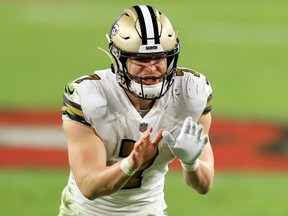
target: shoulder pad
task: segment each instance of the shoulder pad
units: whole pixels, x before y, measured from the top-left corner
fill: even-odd
[[[82,77],[82,81],[77,83],[77,80],[76,83],[79,84],[77,88],[77,92],[79,96],[79,100],[82,107],[82,109],[87,119],[96,118],[98,118],[102,116],[106,113],[107,105],[107,100],[105,94],[102,90],[101,86],[96,82],[83,82],[82,84],[83,79]],[[96,76],[91,78],[84,77],[84,80],[101,80],[100,79],[95,73]],[[95,79],[94,78],[97,76],[97,78]]]
[[[176,76],[187,76],[186,82],[187,92],[188,96],[194,97],[196,95],[205,93],[207,97],[212,93],[212,89],[210,84],[207,78],[202,74],[194,70],[186,68],[177,68]]]
[[[189,109],[198,110],[202,110],[203,113],[203,111],[207,105],[207,101],[211,98],[212,93],[212,89],[210,84],[207,79],[204,75],[196,71],[190,69],[184,68],[179,68],[177,74],[180,75],[184,76],[183,81],[183,87],[184,99]]]

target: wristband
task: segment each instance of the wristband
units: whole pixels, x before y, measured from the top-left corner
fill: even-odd
[[[191,164],[187,164],[181,161],[180,160],[182,168],[186,171],[188,172],[192,172],[196,170],[199,166],[200,165],[200,161],[201,160],[197,159]]]
[[[134,175],[137,171],[139,169],[132,168],[129,166],[128,157],[124,158],[121,162],[120,167],[123,172],[127,175],[130,176]]]

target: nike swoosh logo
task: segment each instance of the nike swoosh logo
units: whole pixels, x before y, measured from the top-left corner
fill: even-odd
[[[75,89],[73,87],[72,89],[68,86],[66,86],[65,90],[68,94],[72,95],[74,93]]]

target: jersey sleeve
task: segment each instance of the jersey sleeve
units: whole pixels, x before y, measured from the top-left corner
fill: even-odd
[[[77,89],[76,83],[73,82],[69,83],[65,86],[63,98],[63,105],[61,110],[62,112],[62,120],[72,120],[83,125],[90,126],[91,126],[89,122],[88,123],[84,116],[84,115],[80,102],[79,95]]]

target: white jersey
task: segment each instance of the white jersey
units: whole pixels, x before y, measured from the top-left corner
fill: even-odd
[[[138,140],[142,133],[149,127],[153,128],[152,139],[161,128],[169,131],[175,138],[179,135],[181,128],[186,117],[191,116],[197,122],[201,115],[211,111],[211,100],[212,90],[204,75],[198,73],[188,69],[178,68],[173,86],[168,90],[164,96],[157,100],[151,110],[143,117],[139,113],[130,102],[124,90],[119,85],[116,80],[115,75],[110,69],[98,71],[89,76],[84,76],[65,86],[63,113],[63,120],[73,120],[85,125],[93,127],[104,143],[106,148],[108,166],[128,156],[133,148],[134,143]],[[63,190],[62,204],[61,208],[68,212],[76,212],[75,215],[118,215],[132,216],[160,215],[164,215],[166,204],[164,200],[164,177],[168,170],[168,165],[174,158],[174,156],[165,142],[161,141],[158,146],[158,151],[155,157],[146,163],[137,171],[123,188],[117,192],[108,196],[101,197],[91,201],[85,198],[78,189],[71,171],[67,187]]]

